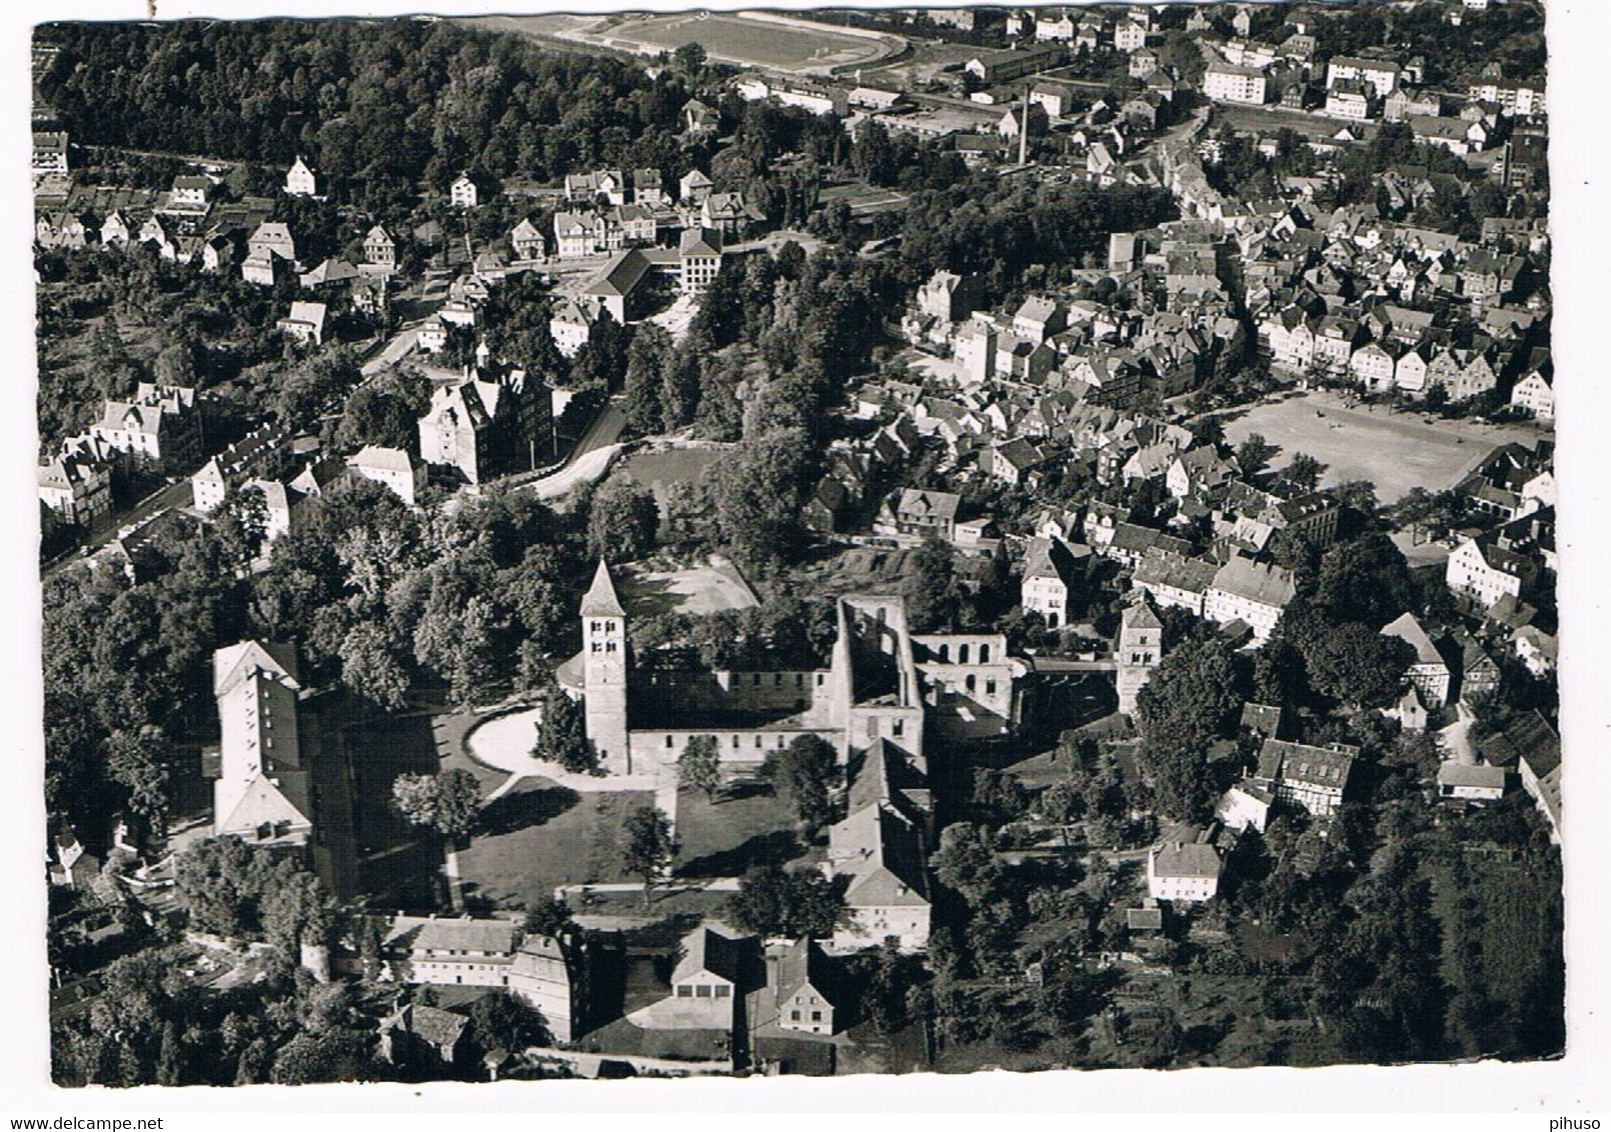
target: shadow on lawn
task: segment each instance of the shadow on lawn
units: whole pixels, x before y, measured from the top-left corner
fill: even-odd
[[[675,874],[684,877],[715,877],[740,876],[750,867],[771,864],[781,865],[801,855],[805,851],[793,830],[778,830],[752,837],[734,848],[704,855],[679,865]]]
[[[674,592],[672,579],[666,578],[651,579],[640,577],[634,577],[627,588],[634,616],[652,616],[674,611],[682,605],[685,596]]]
[[[566,787],[556,785],[539,790],[509,793],[498,798],[481,810],[476,832],[483,837],[510,833],[533,826],[543,824],[573,808],[580,800],[580,794]]]

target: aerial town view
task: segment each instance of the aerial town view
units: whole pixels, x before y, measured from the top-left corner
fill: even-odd
[[[1566,1049],[1545,12],[1538,0],[1288,3],[44,23],[31,41],[46,840],[28,866],[48,901],[50,1052],[56,1085],[117,1087],[1382,1064],[1557,1058]]]

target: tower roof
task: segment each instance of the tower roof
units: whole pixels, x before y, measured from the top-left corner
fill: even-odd
[[[607,565],[601,558],[594,579],[581,604],[580,611],[582,616],[604,616],[625,617],[625,612],[620,602]]]
[[[1142,628],[1151,629],[1162,629],[1161,622],[1152,608],[1144,592],[1126,606],[1121,616],[1122,624],[1125,630]]]

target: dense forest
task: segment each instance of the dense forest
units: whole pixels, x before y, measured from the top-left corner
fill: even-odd
[[[651,82],[641,70],[609,58],[545,52],[516,37],[473,31],[447,22],[393,21],[268,22],[186,22],[163,24],[58,24],[40,29],[39,39],[61,47],[38,89],[75,142],[288,165],[299,153],[332,178],[406,190],[422,183],[442,189],[462,169],[478,166],[493,178],[521,175],[541,180],[595,165],[657,166],[674,145],[680,107],[689,95],[677,82]]]

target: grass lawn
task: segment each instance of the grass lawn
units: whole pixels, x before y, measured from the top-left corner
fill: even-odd
[[[769,863],[783,864],[807,853],[794,832],[795,818],[791,805],[766,790],[733,790],[727,797],[719,793],[713,805],[701,791],[679,792],[677,829],[681,846],[675,875],[690,877],[738,876],[751,866]]]
[[[1326,464],[1322,486],[1357,480],[1372,481],[1382,504],[1395,502],[1418,485],[1435,492],[1453,486],[1496,445],[1515,440],[1527,441],[1540,435],[1537,427],[1522,425],[1498,426],[1461,421],[1438,421],[1429,425],[1421,414],[1389,411],[1386,407],[1343,409],[1335,396],[1312,394],[1256,405],[1239,416],[1225,418],[1225,435],[1234,446],[1255,432],[1280,449],[1271,462],[1273,468],[1283,467],[1300,451]]]
[[[703,446],[684,448],[663,448],[637,452],[620,464],[615,474],[625,475],[636,483],[651,489],[663,511],[666,503],[666,493],[670,486],[677,483],[697,483],[705,473],[728,449],[724,446]]]
[[[473,908],[490,910],[528,907],[563,884],[624,882],[634,880],[620,868],[620,830],[627,814],[637,806],[654,802],[649,792],[602,793],[582,796],[535,776],[524,781],[483,810],[480,827],[468,848],[457,855],[468,904]]]
[[[624,572],[617,581],[623,602],[632,616],[647,616],[673,611],[698,616],[726,610],[742,610],[756,607],[759,603],[757,597],[733,566],[709,564],[682,569]]]

